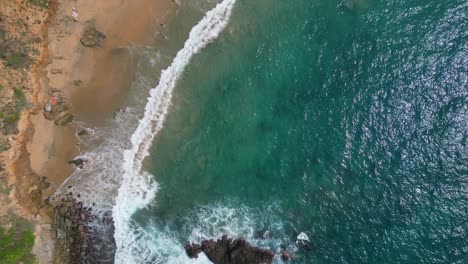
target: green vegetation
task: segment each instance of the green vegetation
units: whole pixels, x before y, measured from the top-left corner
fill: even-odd
[[[15,88],[14,91],[15,96],[17,101],[21,104],[24,105],[25,101],[26,103],[26,98],[22,88]]]
[[[29,263],[35,263],[35,259],[31,252],[32,246],[33,248],[35,238],[33,233],[31,229],[28,229],[22,232],[13,230],[6,230],[0,227],[0,263],[9,264],[15,264],[20,262]]]
[[[0,142],[0,152],[2,152],[9,149],[12,146],[7,142]],[[1,183],[0,186],[0,192],[6,192],[3,190],[5,189],[1,187]]]
[[[19,68],[23,66],[27,61],[27,59],[25,56],[18,54],[14,53],[7,56],[6,57],[4,63],[5,66],[15,68]]]
[[[19,120],[19,116],[20,116],[19,112],[16,112],[12,113],[6,117],[4,118],[4,122],[7,124],[11,124],[17,122]]]
[[[19,18],[17,18],[15,23],[18,27],[23,28],[27,27],[27,23],[25,23],[23,19]]]
[[[14,89],[14,93],[16,100],[15,107],[12,109],[10,109],[5,112],[0,112],[0,119],[3,119],[4,124],[9,125],[16,123],[19,119],[21,111],[25,106],[27,101],[26,102],[26,97],[24,93],[23,88],[16,88]]]
[[[29,3],[36,6],[43,8],[47,8],[49,6],[50,0],[29,0]]]

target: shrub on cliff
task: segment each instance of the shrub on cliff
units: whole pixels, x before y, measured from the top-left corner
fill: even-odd
[[[28,230],[22,232],[18,232],[12,229],[6,230],[0,227],[0,263],[10,264],[23,262],[24,263],[35,263],[35,257],[31,254],[31,250],[34,244],[35,237],[31,229],[26,229]]]
[[[47,8],[49,6],[50,0],[29,0],[29,3],[36,6],[43,8]]]

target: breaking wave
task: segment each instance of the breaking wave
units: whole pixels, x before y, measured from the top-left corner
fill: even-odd
[[[205,16],[191,31],[188,39],[185,43],[183,48],[178,52],[171,65],[161,73],[159,84],[151,90],[145,108],[144,115],[135,131],[131,137],[131,147],[123,152],[123,177],[112,212],[115,225],[115,238],[117,249],[115,257],[115,263],[141,263],[141,259],[135,260],[136,255],[141,257],[148,248],[141,247],[135,241],[141,237],[148,230],[139,230],[134,228],[131,223],[131,217],[136,211],[145,207],[154,200],[158,186],[150,174],[142,171],[142,163],[145,157],[149,154],[148,150],[156,134],[162,129],[171,101],[173,90],[178,80],[193,56],[209,43],[216,39],[228,23],[233,8],[236,0],[224,0],[213,9],[207,12]],[[158,246],[154,244],[150,247]]]
[[[260,210],[227,201],[197,207],[185,212],[183,216],[173,216],[168,222],[160,223],[151,222],[142,226],[137,224],[131,225],[131,232],[126,234],[126,238],[131,246],[131,261],[127,258],[125,263],[180,264],[212,264],[202,252],[196,259],[190,259],[185,252],[184,245],[181,241],[188,241],[199,243],[206,239],[219,239],[224,233],[232,237],[243,237],[254,245],[279,251],[282,245],[292,245],[285,229],[287,225],[278,215],[279,206],[265,206]],[[182,230],[177,232],[171,231],[170,225],[176,225],[173,221],[177,221],[177,225],[181,225]],[[283,263],[277,254],[274,260],[275,264]],[[266,231],[270,234],[268,238],[263,237]],[[296,248],[288,248],[294,252]]]

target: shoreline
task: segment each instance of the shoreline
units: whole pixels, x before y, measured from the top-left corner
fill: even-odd
[[[20,212],[34,222],[35,227],[36,241],[33,251],[40,263],[56,263],[58,254],[50,253],[54,246],[57,212],[62,205],[51,205],[49,198],[71,174],[76,169],[68,162],[81,153],[75,137],[79,127],[73,124],[56,125],[57,120],[70,113],[74,118],[86,123],[99,125],[120,106],[134,77],[136,69],[135,60],[123,52],[114,52],[126,50],[127,45],[156,43],[157,39],[152,33],[172,18],[177,8],[177,3],[170,1],[131,0],[98,2],[82,0],[61,3],[54,1],[48,8],[48,18],[42,26],[43,39],[39,58],[30,69],[29,78],[33,84],[32,94],[29,101],[33,104],[32,108],[22,113],[18,123],[19,132],[10,152],[13,161],[7,164],[10,186],[15,186],[11,196],[20,206]],[[83,31],[92,26],[107,36],[95,47],[84,47],[80,40]],[[64,106],[51,116],[44,112],[44,108],[52,97],[59,99],[57,105]],[[125,22],[129,16],[133,16],[132,23]],[[78,16],[73,18],[72,10],[77,10]],[[122,76],[122,78],[108,78],[114,75]],[[149,16],[137,16],[142,12]],[[134,29],[136,22],[139,30]]]

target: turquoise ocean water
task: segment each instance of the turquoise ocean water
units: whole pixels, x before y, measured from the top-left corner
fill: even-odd
[[[253,243],[276,251],[282,246],[294,251],[294,235],[305,231],[314,243],[314,251],[295,251],[296,259],[291,263],[468,263],[468,155],[467,140],[468,116],[468,2],[461,0],[434,1],[322,0],[237,0],[229,24],[217,39],[192,58],[175,88],[171,106],[163,128],[156,137],[150,150],[151,154],[144,164],[160,186],[152,205],[135,213],[132,224],[140,234],[142,248],[134,255],[143,255],[141,263],[176,263],[174,255],[183,253],[182,247],[185,242],[218,237],[224,233],[243,236]],[[173,54],[181,48],[190,30],[216,2],[200,1],[185,2],[174,22],[169,27],[171,44],[160,44],[164,54]],[[161,65],[146,71],[152,78],[172,61],[169,55],[161,60]],[[271,231],[271,238],[261,240],[261,232]]]

